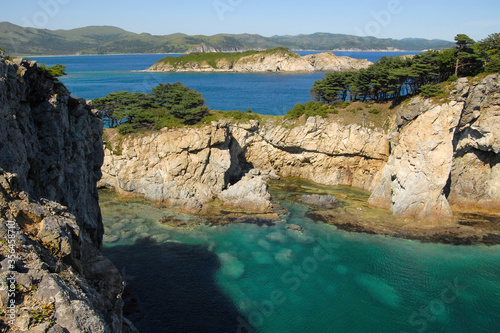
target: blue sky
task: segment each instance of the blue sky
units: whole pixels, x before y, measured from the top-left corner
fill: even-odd
[[[484,38],[491,33],[500,32],[500,1],[496,0],[389,0],[377,1],[278,0],[191,0],[180,1],[124,0],[120,1],[92,0],[25,0],[21,6],[13,0],[2,3],[0,15],[0,21],[7,21],[23,26],[52,29],[68,29],[92,25],[112,25],[137,33],[146,32],[158,35],[177,33],[213,35],[219,33],[257,33],[265,36],[307,34],[317,32],[323,32],[373,36],[383,38],[397,38],[414,37],[452,40],[457,33],[464,33],[476,40]]]

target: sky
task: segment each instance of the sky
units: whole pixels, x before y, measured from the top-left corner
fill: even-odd
[[[476,40],[480,40],[495,32],[500,32],[500,1],[496,0],[355,0],[266,0],[187,0],[183,1],[159,0],[124,0],[118,1],[96,0],[24,0],[22,6],[14,1],[8,1],[1,4],[0,21],[7,21],[22,26],[49,29],[70,29],[93,25],[109,25],[116,26],[135,33],[150,33],[156,35],[164,35],[175,33],[213,35],[219,33],[253,33],[265,36],[306,34],[322,32],[401,39],[410,37],[419,38],[452,40],[459,33],[463,33]]]

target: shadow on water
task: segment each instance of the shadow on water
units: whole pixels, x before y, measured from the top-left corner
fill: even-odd
[[[131,319],[136,327],[142,332],[237,332],[239,311],[228,297],[218,288],[215,275],[220,266],[217,256],[202,246],[194,246],[175,243],[158,244],[153,239],[139,239],[134,246],[119,246],[104,248],[103,253],[110,258],[119,269],[130,290],[138,299],[143,313],[139,316],[132,314]]]

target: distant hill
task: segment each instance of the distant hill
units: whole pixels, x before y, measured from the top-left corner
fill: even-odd
[[[113,26],[92,26],[69,30],[53,30],[29,28],[24,28],[8,22],[0,22],[0,47],[5,48],[7,53],[15,55],[56,55],[89,54],[146,53],[187,53],[192,51],[203,52],[225,52],[249,50],[260,50],[283,47],[293,50],[337,50],[344,49],[367,50],[397,50],[419,51],[430,49],[442,49],[454,46],[452,42],[441,40],[431,40],[415,38],[409,38],[400,40],[392,39],[381,39],[373,37],[361,37],[349,35],[324,33],[318,33],[307,35],[266,37],[254,34],[220,34],[212,36],[176,34],[157,36],[145,33],[137,34]]]

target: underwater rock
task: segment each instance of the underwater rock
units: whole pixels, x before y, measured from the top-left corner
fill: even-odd
[[[266,239],[273,242],[280,243],[285,243],[286,241],[286,236],[282,233],[278,231],[271,233],[266,236]]]
[[[362,287],[375,299],[381,303],[385,305],[393,308],[398,307],[400,303],[400,299],[399,295],[393,287],[392,287],[383,280],[375,276],[367,274],[363,274],[355,278],[356,282]]]
[[[227,253],[222,253],[218,255],[222,265],[221,272],[226,276],[232,279],[236,280],[241,278],[245,271],[245,267],[244,264],[231,254]]]
[[[302,226],[295,224],[288,224],[287,226],[287,230],[297,231],[300,232],[304,232],[305,230]]]
[[[298,200],[301,202],[305,204],[325,209],[330,209],[337,208],[340,204],[338,200],[334,197],[330,195],[311,194],[313,195],[304,195]]]
[[[276,253],[274,257],[277,262],[281,265],[286,267],[290,265],[292,263],[293,259],[293,251],[290,249],[284,248],[277,253]]]

